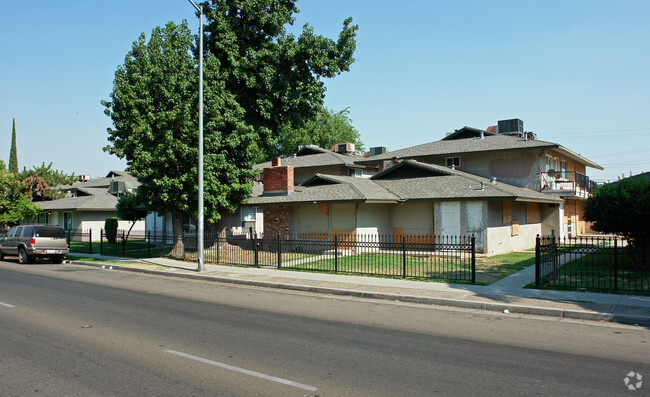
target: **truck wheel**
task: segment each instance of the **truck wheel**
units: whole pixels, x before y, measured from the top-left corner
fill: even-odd
[[[57,255],[59,256],[55,256],[51,257],[51,262],[55,264],[61,264],[64,260],[64,256],[62,255]]]
[[[0,252],[0,261],[3,261],[4,259],[4,254],[1,250]]]
[[[25,248],[19,248],[18,255],[18,260],[20,264],[27,264],[32,262],[33,258],[27,255]]]

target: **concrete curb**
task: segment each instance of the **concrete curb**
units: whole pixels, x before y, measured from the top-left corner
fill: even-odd
[[[198,274],[169,272],[164,270],[143,269],[117,265],[111,265],[112,269],[140,273],[230,284],[296,291],[304,292],[380,300],[461,308],[502,312],[506,310],[510,313],[517,314],[554,317],[581,320],[613,322],[622,324],[650,326],[650,316],[632,315],[593,311],[531,306],[516,304],[476,301],[435,297],[430,297],[349,290],[338,288],[313,286],[253,280],[245,280]],[[78,264],[100,268],[106,265],[75,260],[74,264]]]

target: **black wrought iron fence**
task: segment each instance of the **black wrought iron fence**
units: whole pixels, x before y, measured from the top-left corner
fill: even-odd
[[[339,273],[366,274],[415,278],[475,281],[475,237],[425,236],[386,236],[302,234],[267,237],[259,237],[249,234],[245,235],[213,236],[205,235],[204,263],[229,264],[251,266],[264,266],[291,269]],[[183,241],[183,246],[176,245],[169,255],[187,260],[197,260],[196,241]]]
[[[172,236],[164,234],[159,235],[149,232],[137,232],[127,235],[127,231],[119,230],[114,238],[108,237],[102,228],[98,231],[76,232],[74,233],[68,232],[68,237],[70,249],[70,254],[79,253],[98,254],[112,256],[147,257],[168,255],[173,244]]]
[[[635,262],[629,254],[627,244],[624,239],[609,237],[580,237],[560,239],[554,236],[548,237],[537,236],[536,243],[536,274],[535,281],[537,286],[545,285],[590,290],[635,291],[650,291],[650,271],[640,263]]]
[[[204,240],[204,263],[265,267],[339,273],[379,275],[412,278],[475,281],[475,238],[471,236],[387,236],[348,234],[306,234],[259,237],[253,234],[239,235],[213,235],[206,233]],[[69,236],[72,255],[76,252],[133,257],[168,256],[183,260],[194,261],[198,259],[196,234],[183,234],[176,240],[170,235],[162,235],[151,233],[132,233],[127,237],[125,231],[118,231],[115,241],[108,241],[104,231],[97,232],[75,233]]]

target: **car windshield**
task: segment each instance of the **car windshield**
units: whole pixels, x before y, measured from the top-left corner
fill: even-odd
[[[35,237],[45,237],[64,238],[66,237],[63,229],[58,227],[36,227]]]

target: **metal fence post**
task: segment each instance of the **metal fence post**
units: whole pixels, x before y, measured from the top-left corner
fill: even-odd
[[[278,269],[282,268],[281,267],[281,254],[282,250],[281,247],[281,233],[278,233],[277,238],[277,253]]]
[[[555,238],[555,233],[553,228],[551,236],[552,244],[552,279],[554,284],[557,280],[558,275],[557,273],[558,269],[557,246]]]
[[[183,260],[185,260],[186,259],[187,251],[185,235],[185,230],[183,229],[181,233],[181,238],[183,246]]]
[[[258,248],[257,234],[255,233],[256,234],[252,234],[253,241],[254,259],[254,263],[255,267],[259,267]]]
[[[151,230],[149,230],[148,233],[148,245],[147,243],[148,251],[148,255],[150,258],[151,254]]]
[[[92,254],[92,244],[93,243],[92,236],[92,229],[89,229],[89,254]]]
[[[402,277],[405,278],[406,276],[406,236],[402,235],[402,262],[403,272]]]
[[[471,282],[475,284],[476,278],[476,272],[475,251],[475,237],[473,234],[471,237]]]
[[[539,233],[536,236],[535,257],[535,285],[538,286],[540,285],[541,272],[540,251],[540,246],[541,242]]]
[[[100,255],[103,255],[103,238],[104,232],[103,234],[103,229],[100,229]]]
[[[217,233],[215,237],[216,247],[216,264],[219,264],[220,258],[220,254],[221,244],[220,240],[221,236],[221,233]]]
[[[617,244],[617,240],[618,240],[615,236],[614,241],[614,270],[615,274],[614,279],[614,290],[617,291],[618,289],[618,271]]]
[[[535,286],[538,287],[541,282],[542,268],[541,270],[542,265],[540,259],[541,256],[540,251],[541,245],[541,241],[538,234],[535,238]]]
[[[335,269],[335,273],[339,272],[338,271],[338,245],[337,234],[335,234],[334,237],[334,255],[335,255],[334,259]]]

